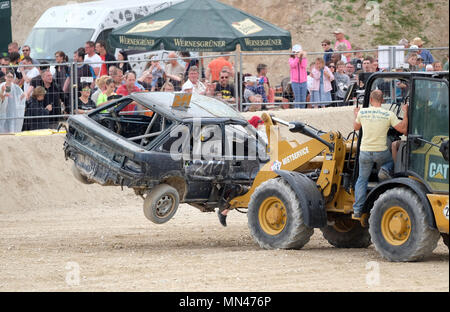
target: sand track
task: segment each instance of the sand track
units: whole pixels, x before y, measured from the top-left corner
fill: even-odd
[[[250,236],[245,215],[234,212],[230,213],[228,229],[221,227],[214,213],[202,213],[189,205],[182,205],[174,219],[164,225],[158,226],[146,220],[142,211],[142,200],[127,188],[122,192],[119,187],[86,186],[79,183],[72,177],[69,163],[64,160],[62,148],[63,136],[37,137],[0,136],[0,291],[449,291],[449,255],[447,247],[440,241],[432,256],[420,263],[390,263],[382,260],[372,245],[366,249],[337,249],[329,245],[318,229],[304,249],[297,251],[270,251],[260,249]],[[351,129],[351,109],[328,109],[326,115],[317,111],[281,112],[276,114],[283,118],[303,120],[324,130],[339,128],[345,136]],[[80,280],[78,285],[67,284],[74,269],[78,267]],[[374,268],[379,268],[379,283],[369,283],[373,280]]]

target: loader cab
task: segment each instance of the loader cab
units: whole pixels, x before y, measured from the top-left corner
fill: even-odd
[[[443,143],[449,140],[449,99],[448,74],[445,80],[439,77],[413,77],[412,81],[411,96],[411,107],[408,131],[408,139],[406,143],[406,155],[398,155],[403,157],[397,161],[402,163],[406,160],[405,168],[408,174],[419,179],[426,185],[428,189],[435,193],[449,191],[449,163],[444,158],[438,147]]]
[[[366,87],[363,97],[359,104],[365,107],[369,107],[370,92],[377,89],[383,91],[384,99],[383,107],[394,112],[399,119],[403,119],[402,105],[409,104],[408,117],[408,136],[403,135],[392,128],[388,132],[388,147],[392,150],[392,142],[397,141],[398,152],[395,161],[394,177],[413,177],[423,183],[430,192],[448,192],[449,184],[449,165],[439,150],[441,143],[449,140],[449,110],[448,73],[422,73],[407,72],[403,73],[375,73],[367,80]],[[358,138],[355,167],[352,180],[355,184],[358,176],[358,159],[361,142]],[[369,180],[369,188],[379,183],[375,168]],[[362,138],[362,131],[358,137]]]

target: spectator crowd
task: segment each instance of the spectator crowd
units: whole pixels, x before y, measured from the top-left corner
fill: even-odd
[[[55,128],[65,115],[86,113],[120,97],[141,91],[155,92],[160,91],[170,92],[177,91],[200,94],[217,98],[231,104],[239,103],[243,111],[253,111],[280,108],[306,108],[342,105],[346,90],[353,83],[361,83],[361,74],[380,71],[377,55],[363,54],[360,47],[352,47],[341,28],[333,32],[335,37],[334,46],[329,39],[322,40],[323,56],[316,57],[308,64],[308,54],[299,43],[294,45],[286,68],[290,74],[289,79],[281,83],[281,87],[272,86],[268,78],[268,66],[262,63],[258,64],[254,74],[246,73],[236,73],[228,55],[224,54],[214,59],[205,67],[202,60],[191,58],[189,52],[171,52],[164,61],[155,56],[149,59],[142,73],[138,75],[130,66],[127,51],[119,51],[116,57],[108,53],[106,43],[101,41],[95,43],[90,41],[72,53],[74,63],[69,63],[69,58],[62,50],[54,53],[56,66],[33,59],[29,45],[21,48],[14,42],[8,46],[8,55],[0,58],[0,133],[16,132],[40,129]],[[415,38],[410,42],[403,38],[398,44],[404,46],[406,66],[398,70],[421,71],[448,71],[448,56],[445,64],[435,60],[431,52],[423,47],[425,43],[419,38]],[[275,106],[275,102],[282,102]]]

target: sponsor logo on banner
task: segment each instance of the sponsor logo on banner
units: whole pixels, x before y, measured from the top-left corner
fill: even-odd
[[[176,47],[185,48],[200,48],[204,49],[213,48],[222,48],[226,46],[226,42],[224,41],[210,40],[186,40],[179,38],[174,38],[173,40],[174,44]]]
[[[139,39],[129,38],[125,36],[119,36],[119,40],[120,44],[131,46],[152,46],[155,44],[155,40],[145,39]]]
[[[169,20],[159,21],[152,20],[148,22],[144,22],[137,25],[128,31],[127,33],[134,33],[147,32],[151,32],[159,30],[165,27],[171,23],[174,19]]]
[[[232,23],[232,26],[240,32],[245,35],[249,35],[262,31],[263,29],[259,26],[249,19],[248,18],[240,22],[236,22]]]
[[[265,47],[278,46],[282,46],[282,40],[280,39],[262,39],[264,40],[257,39],[253,39],[245,38],[244,40],[246,45],[248,46],[255,47]]]

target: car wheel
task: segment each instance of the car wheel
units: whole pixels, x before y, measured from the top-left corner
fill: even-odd
[[[251,234],[255,240],[262,248],[269,249],[301,249],[310,239],[314,230],[303,223],[302,210],[297,196],[287,182],[280,178],[277,178],[266,181],[257,188],[251,197],[248,209],[248,224]]]
[[[154,223],[159,224],[163,224],[169,221],[175,214],[178,208],[179,204],[179,195],[177,190],[171,186],[167,184],[160,184],[151,190],[147,195],[144,202],[144,214],[146,218]]]

